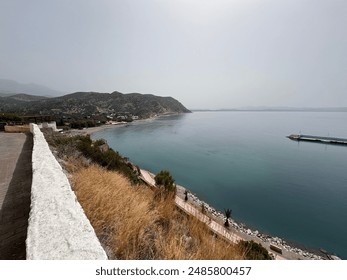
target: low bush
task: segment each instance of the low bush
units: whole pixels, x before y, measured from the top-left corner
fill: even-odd
[[[252,260],[272,260],[272,258],[266,248],[265,248],[260,244],[253,241],[240,241],[240,243],[239,244],[244,251],[245,253],[245,259]]]
[[[169,171],[165,170],[161,170],[155,177],[155,181],[158,186],[163,187],[167,191],[176,193],[176,188],[175,181]]]
[[[103,167],[107,168],[109,170],[119,171],[132,181],[131,182],[136,184],[140,182],[136,174],[136,173],[133,169],[131,164],[116,151],[110,148],[104,151],[99,146],[106,144],[106,141],[102,139],[97,140],[93,142],[89,135],[85,136],[80,135],[76,136],[70,137],[60,135],[56,135],[51,138],[47,140],[50,144],[56,147],[58,152],[59,157],[65,158],[74,157],[76,156],[76,151],[77,151],[87,158]]]

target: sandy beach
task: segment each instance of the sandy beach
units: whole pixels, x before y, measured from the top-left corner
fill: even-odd
[[[111,129],[117,127],[124,126],[127,124],[112,125],[114,124],[106,124],[108,125],[103,125],[95,127],[91,127],[82,129],[73,129],[66,131],[62,132],[65,134],[73,136],[78,135],[91,135],[97,132],[107,129]]]
[[[129,125],[129,123],[120,122],[116,123],[116,122],[112,124],[106,124],[94,127],[85,128],[81,129],[71,129],[62,133],[66,134],[71,135],[73,136],[78,135],[91,135],[97,132],[107,129],[113,129],[117,127],[123,127]],[[146,119],[142,119],[134,121],[132,122],[141,123],[145,123],[151,121],[161,116],[157,115],[159,116],[154,116]],[[173,114],[169,114],[167,115],[160,115],[163,116],[169,116]]]

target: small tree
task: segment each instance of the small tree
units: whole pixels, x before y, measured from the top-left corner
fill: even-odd
[[[231,216],[232,210],[230,209],[225,209],[224,212],[225,212],[226,220],[224,224],[225,227],[229,227],[230,225],[228,220]]]
[[[165,170],[161,170],[155,177],[155,181],[156,185],[164,187],[166,191],[172,192],[176,192],[176,186],[174,182],[175,182],[169,171]]]
[[[202,210],[201,208],[201,211],[204,215],[206,212],[206,208],[204,203],[202,203],[201,206]]]
[[[184,193],[185,195],[185,200],[187,203],[188,199],[188,192],[186,189]]]

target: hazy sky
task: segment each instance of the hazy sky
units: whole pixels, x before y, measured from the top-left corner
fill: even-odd
[[[227,108],[245,106],[347,106],[347,0],[171,0],[121,0],[30,0],[0,0],[0,78],[12,79],[24,83],[38,83],[68,93],[76,91],[91,91],[110,92],[114,91],[150,93],[165,96],[173,96],[189,108]]]

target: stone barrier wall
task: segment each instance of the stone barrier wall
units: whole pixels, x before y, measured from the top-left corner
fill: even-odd
[[[28,233],[26,243],[27,259],[55,259],[62,260],[66,259],[95,260],[97,259],[106,260],[107,256],[95,234],[94,230],[91,225],[72,190],[68,180],[61,167],[51,152],[47,143],[42,133],[36,124],[31,124],[30,129],[33,134],[34,144],[33,149],[32,160],[33,178],[32,183],[31,208],[29,220]]]

